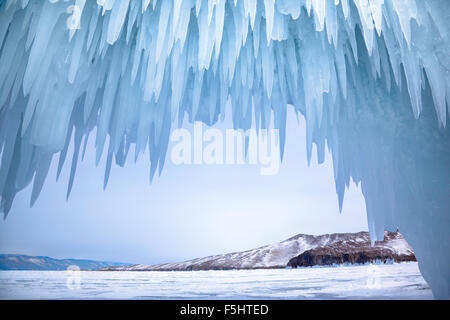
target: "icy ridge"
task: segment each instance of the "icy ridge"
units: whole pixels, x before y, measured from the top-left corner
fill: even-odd
[[[73,132],[76,149],[72,164],[74,173],[81,142],[96,127],[97,162],[101,158],[109,136],[106,154],[108,166],[104,177],[107,183],[112,156],[119,165],[123,163],[131,144],[136,144],[136,156],[144,151],[148,143],[151,150],[151,176],[163,165],[172,118],[182,120],[186,111],[191,119],[213,124],[223,113],[229,96],[234,109],[234,125],[238,128],[250,128],[254,111],[257,127],[268,127],[273,112],[274,126],[284,131],[287,103],[291,104],[308,119],[308,153],[310,157],[312,143],[325,120],[333,123],[339,110],[349,103],[348,91],[361,92],[361,84],[348,77],[358,66],[358,50],[355,38],[355,26],[360,27],[370,58],[370,72],[374,79],[385,77],[387,88],[400,85],[402,64],[406,75],[413,113],[418,118],[422,109],[421,88],[425,87],[423,69],[429,80],[440,126],[446,126],[447,102],[450,96],[448,45],[448,23],[444,22],[449,12],[442,1],[396,1],[388,0],[328,1],[322,0],[286,1],[227,1],[223,0],[201,1],[72,1],[80,10],[79,30],[66,27],[68,1],[1,1],[0,43],[2,43],[0,59],[0,100],[2,127],[11,126],[1,134],[2,164],[0,178],[3,210],[7,212],[13,195],[29,183],[35,174],[33,202],[37,197],[53,154],[59,153],[62,167]],[[16,140],[20,146],[20,163],[12,167]],[[320,155],[324,145],[324,139],[317,142]],[[391,67],[395,78],[390,80],[389,73]],[[327,139],[334,152],[333,139]]]

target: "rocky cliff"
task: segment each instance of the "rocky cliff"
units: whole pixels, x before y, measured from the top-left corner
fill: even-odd
[[[329,245],[308,250],[293,258],[288,262],[288,266],[293,267],[305,267],[321,265],[346,264],[362,264],[370,262],[379,262],[383,263],[392,262],[399,262],[416,261],[415,255],[400,233],[389,232],[385,232],[384,241],[375,243],[375,247],[370,245],[370,239],[365,235],[355,238],[351,238],[333,243]]]

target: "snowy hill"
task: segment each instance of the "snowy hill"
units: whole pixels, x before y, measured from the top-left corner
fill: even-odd
[[[351,238],[339,241],[327,246],[319,247],[305,251],[298,256],[293,258],[289,261],[288,266],[293,267],[304,267],[322,265],[345,264],[362,264],[375,261],[380,261],[385,263],[388,261],[401,262],[416,261],[415,255],[403,237],[400,233],[386,232],[385,233],[383,242],[377,242],[374,247],[370,246],[370,238],[362,237]]]
[[[247,251],[216,255],[182,262],[153,265],[144,265],[140,264],[136,265],[105,268],[102,270],[146,271],[191,270],[216,270],[239,269],[280,268],[286,267],[291,259],[311,249],[332,247],[333,245],[340,244],[342,252],[346,250],[345,244],[351,244],[348,249],[354,251],[357,247],[361,250],[370,250],[370,237],[368,232],[353,233],[329,234],[317,236],[300,234],[279,243],[262,247]],[[385,232],[385,240],[382,242],[377,242],[374,248],[381,249],[391,257],[402,255],[410,257],[411,260],[415,260],[414,254],[411,248],[400,233]]]
[[[0,254],[0,270],[65,270],[71,266],[77,266],[83,270],[93,270],[108,267],[126,265],[123,263],[89,260],[81,259],[56,259],[44,256],[33,256],[14,254]]]

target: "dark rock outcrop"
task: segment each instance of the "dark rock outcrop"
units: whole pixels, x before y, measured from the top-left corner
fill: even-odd
[[[400,244],[403,238],[400,233],[386,232],[384,241],[375,243],[375,246],[371,246],[369,239],[348,239],[334,243],[328,246],[315,248],[308,250],[293,258],[288,263],[288,267],[308,267],[320,265],[347,264],[363,264],[371,262],[379,262],[383,263],[392,262],[401,262],[416,261],[414,253],[406,248],[397,248],[391,244],[396,241]]]

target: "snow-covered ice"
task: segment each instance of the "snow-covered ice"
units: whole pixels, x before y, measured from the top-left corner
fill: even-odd
[[[433,299],[430,289],[420,274],[417,263],[401,263],[403,264],[326,267],[318,268],[217,271],[176,271],[172,272],[154,271],[83,271],[79,272],[51,271],[0,271],[0,299],[7,299]]]

